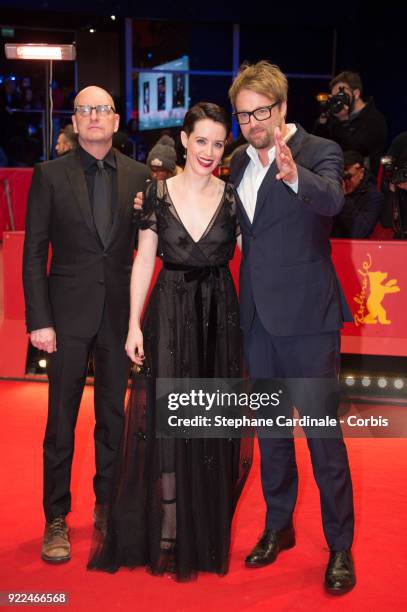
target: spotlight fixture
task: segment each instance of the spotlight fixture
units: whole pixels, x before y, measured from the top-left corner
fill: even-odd
[[[362,385],[365,387],[369,387],[371,385],[371,381],[370,377],[364,376],[361,380]]]
[[[399,390],[403,389],[404,385],[404,381],[402,379],[398,378],[394,380],[393,384],[395,388]]]
[[[382,389],[386,388],[388,383],[387,379],[383,377],[379,377],[377,381],[377,385]]]
[[[53,61],[74,61],[76,58],[76,49],[74,45],[64,44],[60,45],[56,44],[20,43],[6,43],[5,48],[6,58],[10,60],[40,60],[44,62],[45,68],[45,111],[44,134],[44,142],[45,158],[47,161],[50,157],[51,144],[53,140],[52,128],[53,124],[52,119],[53,97],[52,99]]]
[[[116,16],[114,15],[109,16],[111,17],[111,20],[115,21],[116,20]]]
[[[5,48],[6,58],[12,60],[46,60],[53,61],[55,60],[72,61],[76,59],[76,50],[74,45],[62,45],[40,44],[16,44],[6,43]]]
[[[43,358],[39,360],[38,364],[41,368],[45,369],[47,365],[47,363],[46,359]]]
[[[355,378],[352,376],[348,376],[345,378],[345,382],[347,386],[354,386],[355,384]]]
[[[91,28],[90,27],[89,32],[93,34],[94,33],[97,31],[93,28]]]

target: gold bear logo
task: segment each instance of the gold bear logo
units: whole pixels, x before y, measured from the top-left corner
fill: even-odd
[[[397,284],[397,279],[391,279],[384,283],[389,273],[378,271],[373,272],[369,271],[372,265],[371,255],[367,254],[368,260],[363,262],[362,266],[362,270],[357,270],[362,277],[362,287],[361,292],[353,299],[360,306],[357,312],[354,316],[354,321],[357,326],[361,324],[378,324],[387,325],[391,324],[391,320],[388,319],[386,311],[382,304],[384,298],[386,294],[400,292],[400,288]]]
[[[379,323],[385,325],[391,324],[391,320],[388,319],[386,311],[382,304],[385,295],[389,293],[395,293],[400,291],[400,288],[397,284],[397,279],[388,280],[384,285],[383,283],[388,276],[388,273],[377,271],[375,272],[368,272],[370,292],[367,302],[368,313],[364,318],[363,322],[366,324],[375,324]]]

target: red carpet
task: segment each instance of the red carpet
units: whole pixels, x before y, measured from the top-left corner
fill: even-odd
[[[407,610],[407,441],[403,439],[357,439],[347,440],[354,483],[357,525],[354,554],[359,582],[353,592],[341,598],[326,595],[321,587],[327,556],[320,520],[319,500],[304,440],[297,440],[297,453],[300,470],[300,492],[296,515],[297,547],[281,554],[276,564],[260,570],[248,570],[243,567],[244,556],[254,543],[263,525],[264,509],[260,488],[257,456],[235,520],[230,570],[225,578],[203,574],[193,583],[177,584],[170,578],[152,577],[140,568],[134,571],[123,570],[114,575],[87,572],[85,568],[91,539],[93,448],[92,387],[86,389],[78,423],[72,488],[74,503],[69,519],[73,557],[70,563],[57,567],[45,565],[39,558],[43,523],[41,503],[42,439],[45,424],[47,385],[38,383],[0,382],[1,410],[0,446],[1,455],[0,591],[22,592],[27,591],[68,592],[69,602],[65,609],[106,611],[115,610],[197,610],[214,611],[263,610]],[[36,609],[50,609],[39,605]]]

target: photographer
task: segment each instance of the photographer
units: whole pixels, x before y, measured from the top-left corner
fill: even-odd
[[[382,161],[384,170],[383,177],[383,190],[385,193],[385,205],[381,218],[382,226],[391,228],[394,232],[393,239],[407,239],[407,132],[403,132],[394,139],[389,149],[388,154]]]
[[[326,103],[320,116],[314,125],[313,134],[331,139],[338,143],[344,151],[358,151],[365,159],[365,166],[369,168],[373,175],[377,175],[381,156],[386,147],[387,129],[385,117],[376,108],[372,98],[362,100],[362,83],[360,77],[357,73],[347,71],[341,73],[331,80],[329,86],[331,94]]]
[[[378,190],[374,176],[363,166],[364,158],[360,153],[353,151],[348,151],[343,154],[345,167],[343,179],[343,187],[345,195],[345,203],[340,213],[333,218],[333,225],[331,237],[340,238],[365,239],[370,236],[378,220],[384,204],[384,195]]]

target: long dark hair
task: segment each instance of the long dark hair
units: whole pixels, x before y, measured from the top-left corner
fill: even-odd
[[[216,104],[208,102],[199,102],[189,109],[185,116],[182,129],[189,136],[194,131],[195,125],[198,121],[205,119],[209,119],[224,126],[227,138],[231,128],[231,122],[228,114],[224,109]]]

